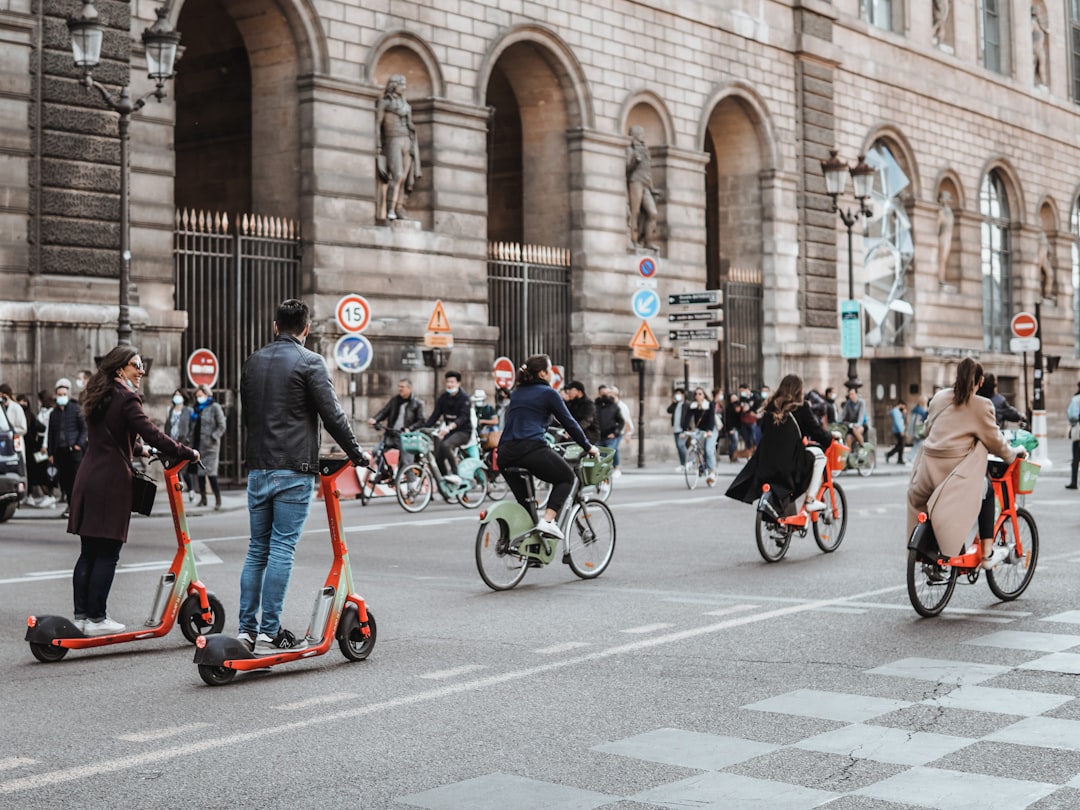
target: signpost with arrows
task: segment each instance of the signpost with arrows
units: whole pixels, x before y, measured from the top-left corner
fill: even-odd
[[[670,329],[669,336],[672,341],[705,341],[716,342],[722,339],[723,323],[723,294],[721,290],[707,290],[692,292],[667,295],[669,306],[686,308],[682,310],[669,312],[667,320],[677,328]],[[712,351],[705,349],[693,349],[685,345],[680,347],[679,355],[683,360],[683,372],[684,385],[690,385],[689,360],[692,357],[709,357]]]

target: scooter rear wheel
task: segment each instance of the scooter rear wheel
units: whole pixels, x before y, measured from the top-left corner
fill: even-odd
[[[342,617],[343,623],[338,636],[339,647],[343,655],[351,661],[358,661],[365,660],[371,653],[376,642],[377,631],[375,618],[372,611],[367,611],[367,626],[370,630],[370,636],[364,637],[362,633],[362,627],[355,608],[346,612]]]
[[[209,604],[212,614],[212,620],[209,624],[203,619],[198,593],[192,592],[181,605],[177,621],[184,636],[189,642],[194,643],[200,635],[210,635],[220,633],[224,625],[225,615],[222,603],[212,594],[207,594]]]
[[[236,674],[236,670],[220,666],[204,665],[199,665],[198,668],[200,676],[207,685],[214,686],[224,685],[230,683],[234,678]]]
[[[65,657],[69,648],[52,645],[47,645],[35,643],[30,643],[30,648],[32,653],[37,660],[44,663],[49,663],[58,661]]]

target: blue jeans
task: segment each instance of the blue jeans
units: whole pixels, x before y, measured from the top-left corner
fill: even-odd
[[[698,430],[696,431],[691,431],[695,436],[705,452],[705,462],[707,472],[711,473],[715,472],[716,467],[715,454],[716,447],[715,440],[715,436],[706,436],[704,431]]]
[[[681,437],[681,431],[674,432],[674,441],[677,449],[680,465],[685,466],[687,458],[687,452],[685,442]]]
[[[615,449],[613,460],[613,467],[618,468],[620,459],[619,454],[619,444],[621,440],[621,435],[610,438],[602,438],[599,443],[599,446],[604,447],[609,447]]]
[[[250,534],[249,548],[241,576],[240,614],[239,625],[241,632],[261,632],[273,637],[280,631],[280,614],[283,608],[294,559],[295,549],[308,516],[315,484],[315,475],[289,470],[253,470],[249,472],[247,486]]]

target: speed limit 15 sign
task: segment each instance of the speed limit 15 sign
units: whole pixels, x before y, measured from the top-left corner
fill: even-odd
[[[345,331],[354,334],[362,332],[368,325],[370,321],[370,306],[364,297],[357,294],[352,294],[341,297],[336,308],[336,317],[338,325]]]

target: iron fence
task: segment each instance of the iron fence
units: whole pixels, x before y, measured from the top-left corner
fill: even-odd
[[[736,391],[742,382],[757,390],[766,382],[763,378],[762,332],[763,328],[763,294],[761,270],[748,268],[730,268],[723,281],[724,319],[724,339],[723,343],[724,371],[723,379],[725,392]]]
[[[503,242],[488,243],[488,290],[489,324],[500,328],[496,348],[499,355],[508,357],[517,365],[533,354],[548,354],[555,364],[570,364],[570,250],[563,248]]]

